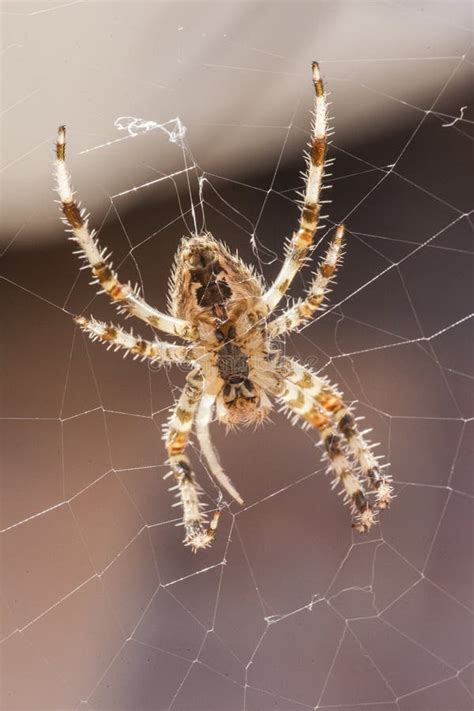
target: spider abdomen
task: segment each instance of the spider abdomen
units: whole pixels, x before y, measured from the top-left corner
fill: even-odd
[[[243,299],[261,297],[262,285],[251,269],[244,264],[237,256],[233,255],[223,243],[218,242],[210,233],[183,238],[176,255],[174,272],[171,283],[170,296],[170,305],[172,313],[195,323],[205,317],[224,317],[226,305]]]

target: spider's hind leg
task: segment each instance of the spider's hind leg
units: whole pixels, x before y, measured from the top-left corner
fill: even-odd
[[[338,265],[342,262],[343,248],[344,225],[339,225],[327,249],[325,256],[318,266],[304,299],[300,299],[269,323],[268,328],[269,335],[274,338],[297,329],[307,323],[321,307],[329,292],[329,287],[334,278]]]
[[[286,255],[281,269],[274,282],[262,297],[270,313],[273,311],[287,291],[296,275],[306,262],[311,252],[320,217],[321,206],[320,197],[328,140],[327,99],[317,62],[312,63],[312,72],[314,91],[314,117],[307,161],[306,183],[300,216],[298,229],[293,235],[287,246]]]
[[[65,164],[66,140],[66,129],[61,125],[58,130],[55,165],[56,189],[58,194],[64,221],[72,235],[70,238],[78,244],[78,253],[90,267],[94,280],[118,307],[122,311],[133,315],[160,330],[188,340],[195,340],[195,334],[191,325],[186,321],[161,312],[144,301],[138,288],[121,282],[110,261],[110,255],[106,255],[107,250],[100,247],[95,231],[89,228],[89,219],[85,211],[75,199],[70,176]]]

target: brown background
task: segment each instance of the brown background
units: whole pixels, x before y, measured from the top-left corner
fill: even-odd
[[[472,271],[470,113],[452,127],[445,127],[469,101],[467,85],[470,60],[464,3],[453,3],[448,23],[443,3],[395,3],[370,36],[364,34],[381,4],[358,3],[361,34],[348,46],[318,45],[345,32],[354,4],[223,4],[232,13],[225,22],[212,4],[142,5],[143,15],[126,4],[83,4],[32,16],[47,4],[9,4],[7,47],[21,27],[23,48],[59,28],[60,40],[24,62],[42,88],[36,110],[5,99],[4,154],[17,163],[4,171],[4,250],[1,267],[3,405],[1,706],[6,710],[257,711],[337,708],[341,711],[468,711],[472,706],[472,460],[472,343],[468,316],[472,309]],[[31,160],[20,147],[9,157],[9,141],[25,141],[24,125],[62,121],[70,126],[70,167],[77,187],[124,278],[141,281],[148,301],[165,306],[167,277],[179,238],[193,228],[189,193],[198,204],[198,177],[205,173],[203,210],[196,206],[196,220],[261,268],[269,281],[276,274],[284,240],[295,226],[301,152],[307,137],[311,88],[305,67],[317,51],[332,95],[336,134],[329,225],[345,219],[348,227],[347,254],[328,311],[287,342],[286,349],[339,383],[390,461],[398,498],[368,537],[352,534],[348,511],[330,488],[314,435],[292,426],[278,411],[264,428],[227,435],[217,424],[212,431],[223,465],[246,501],[224,512],[214,548],[195,556],[182,546],[166,482],[161,426],[184,381],[183,371],[149,368],[87,342],[73,326],[71,315],[84,311],[105,319],[119,319],[103,297],[96,297],[64,236],[50,192],[51,131]],[[183,153],[159,130],[81,155],[80,151],[118,138],[112,120],[130,114],[163,121],[176,115],[169,107],[150,116],[147,107],[160,99],[150,85],[113,68],[120,48],[106,44],[119,31],[158,63],[169,61],[171,96],[203,84],[207,92],[179,114],[188,128],[186,161],[199,167],[186,173],[114,199],[110,196],[183,169]],[[187,50],[159,46],[147,23],[150,15],[166,11],[189,31]],[[190,52],[203,27],[215,33],[202,42],[221,71],[212,75],[198,53],[190,71]],[[55,80],[44,68],[55,61],[78,82],[61,85],[65,117],[61,115]],[[104,75],[80,67],[89,32],[103,39],[93,58]],[[407,36],[418,35],[418,61],[406,46],[391,46],[396,28],[405,23]],[[191,455],[211,505],[218,495],[194,446]],[[92,131],[73,112],[74,103],[97,117]],[[231,101],[236,113],[233,127],[217,109]],[[124,91],[119,97],[104,80],[107,73],[120,79]],[[302,48],[293,41],[310,26],[310,17],[317,24]],[[251,116],[251,96],[265,106],[266,116]],[[209,145],[227,146],[227,162]],[[440,47],[449,36],[453,45],[445,56]],[[253,32],[267,16],[266,35]],[[191,11],[200,31],[189,32]],[[14,65],[20,85],[27,72]],[[293,295],[302,293],[303,280],[297,279]],[[256,234],[258,250],[252,253],[251,234]],[[292,71],[299,89],[289,89]]]

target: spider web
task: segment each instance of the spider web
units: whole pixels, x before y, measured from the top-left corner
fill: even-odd
[[[276,411],[265,428],[226,435],[215,425],[211,433],[225,469],[246,501],[243,507],[224,507],[214,547],[195,556],[181,545],[182,530],[167,487],[161,427],[184,382],[183,372],[124,360],[83,339],[69,317],[84,310],[100,318],[120,320],[103,297],[95,297],[66,244],[48,250],[20,249],[18,237],[34,230],[30,221],[19,224],[14,240],[4,250],[2,286],[5,323],[4,466],[2,521],[2,692],[4,709],[224,711],[324,711],[467,711],[473,707],[472,540],[472,358],[469,331],[472,308],[472,230],[468,191],[470,135],[469,101],[451,89],[473,63],[466,52],[439,58],[434,47],[427,58],[380,56],[366,64],[386,63],[388,72],[409,72],[422,61],[440,78],[430,101],[417,104],[389,93],[384,75],[364,84],[362,55],[325,62],[336,124],[343,95],[350,90],[363,109],[374,97],[397,109],[400,124],[358,143],[356,134],[333,140],[330,157],[335,157],[327,229],[318,233],[318,245],[326,242],[331,226],[344,219],[348,229],[347,253],[328,308],[285,344],[286,350],[338,384],[391,464],[397,498],[368,536],[351,532],[349,511],[330,489],[316,435],[293,426]],[[166,281],[180,235],[206,228],[262,270],[268,282],[278,273],[284,240],[296,225],[301,148],[308,137],[308,86],[303,81],[300,102],[288,109],[288,123],[272,126],[241,122],[231,128],[209,122],[205,130],[236,132],[243,150],[270,135],[279,147],[265,166],[251,165],[243,177],[213,166],[183,114],[119,116],[105,140],[90,140],[81,151],[69,150],[69,167],[85,205],[99,186],[104,206],[92,215],[102,244],[111,248],[122,277],[141,283],[146,299],[164,307]],[[235,62],[215,61],[220,80],[260,83],[289,76],[275,67],[268,46],[252,46],[238,30],[229,40]],[[221,501],[194,442],[190,454],[211,508]],[[106,183],[99,166],[118,160],[130,168]],[[90,182],[78,180],[74,167],[80,160]],[[308,271],[298,278],[292,294],[301,294]],[[133,324],[137,332],[149,336],[145,325]],[[140,144],[148,160],[135,157]]]

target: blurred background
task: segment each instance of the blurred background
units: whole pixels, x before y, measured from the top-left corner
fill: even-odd
[[[472,102],[471,4],[462,2],[315,1],[309,2],[2,2],[1,289],[2,320],[1,691],[5,711],[162,711],[328,711],[467,711],[473,707],[472,450]],[[246,501],[224,509],[215,546],[195,556],[184,548],[168,488],[161,428],[184,382],[185,372],[133,362],[85,340],[70,317],[81,312],[120,322],[114,308],[90,286],[59,221],[51,174],[56,126],[68,127],[68,165],[79,194],[124,280],[139,281],[149,302],[165,308],[168,276],[181,235],[206,228],[260,269],[269,284],[280,267],[284,241],[296,226],[312,100],[310,62],[318,59],[330,96],[335,134],[329,156],[337,159],[326,179],[328,230],[317,233],[321,252],[333,224],[344,220],[348,231],[346,257],[328,309],[286,343],[286,350],[337,382],[390,462],[398,498],[368,536],[352,533],[348,509],[330,488],[316,434],[293,426],[277,409],[263,428],[228,434],[216,424],[211,431],[223,465]],[[219,495],[194,444],[190,453],[210,505],[215,507]],[[302,295],[309,268],[295,282],[292,297]],[[144,324],[132,324],[144,337],[153,335]]]

